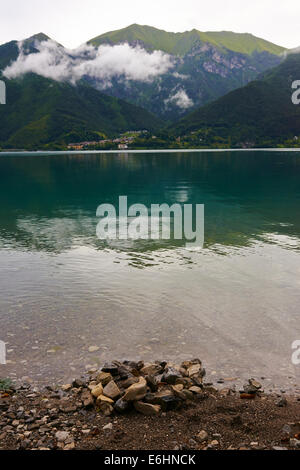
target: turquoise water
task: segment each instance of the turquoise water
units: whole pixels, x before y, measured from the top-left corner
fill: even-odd
[[[299,367],[291,364],[292,342],[300,338],[299,318],[300,300],[300,152],[275,151],[223,152],[136,153],[0,155],[0,291],[0,339],[7,343],[8,364],[0,367],[0,373],[20,378],[25,375],[41,381],[51,378],[64,380],[107,359],[143,358],[176,360],[199,356],[206,365],[211,378],[265,376],[267,385],[292,386],[299,381]],[[127,195],[129,204],[142,203],[148,206],[155,203],[196,203],[205,205],[205,244],[203,249],[187,250],[181,241],[100,241],[96,236],[96,209],[100,203],[118,204],[119,195]],[[89,346],[98,346],[98,352],[89,352]]]

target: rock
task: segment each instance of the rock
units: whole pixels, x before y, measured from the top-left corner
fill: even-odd
[[[277,407],[286,407],[288,404],[287,399],[284,397],[283,397],[280,399],[275,403]]]
[[[214,440],[210,442],[210,445],[213,447],[215,447],[219,445],[219,441],[218,440]]]
[[[112,379],[112,375],[110,373],[104,372],[100,372],[97,376],[96,378],[97,382],[102,384],[102,386],[104,386],[108,384]]]
[[[156,364],[146,364],[140,371],[140,373],[145,376],[149,375],[154,376],[159,373],[161,372],[162,368],[160,365]]]
[[[187,400],[194,400],[194,396],[193,392],[189,391],[191,390],[184,389],[183,391],[182,389],[182,392],[185,396]]]
[[[114,408],[117,412],[122,413],[126,412],[129,408],[129,402],[125,401],[121,398],[115,403]]]
[[[194,377],[192,376],[198,375],[201,370],[201,364],[195,364],[191,366],[187,369],[187,370],[189,377]]]
[[[193,381],[189,378],[182,377],[177,379],[176,380],[175,385],[179,385],[180,384],[187,388],[192,386],[194,385]]]
[[[97,405],[99,405],[104,402],[109,404],[113,404],[115,402],[112,399],[103,395],[99,395],[101,396],[98,396],[96,401]]]
[[[205,430],[201,430],[197,435],[197,439],[201,442],[207,441],[208,438],[208,434]]]
[[[64,391],[70,391],[72,387],[72,385],[70,384],[64,384],[66,385],[62,385],[61,389]]]
[[[55,435],[55,439],[56,438],[58,442],[65,442],[70,436],[69,432],[63,431],[57,431]]]
[[[104,395],[114,400],[120,396],[121,394],[120,390],[116,383],[112,380],[104,387],[103,391],[103,395]]]
[[[180,392],[181,391],[184,389],[184,385],[179,383],[180,384],[176,384],[172,386],[172,388],[175,392],[175,390]]]
[[[103,430],[112,430],[113,428],[113,424],[111,423],[108,424],[103,427]]]
[[[202,390],[201,388],[196,386],[193,386],[189,388],[189,392],[190,391],[195,394],[202,394]]]
[[[273,445],[272,450],[277,451],[284,451],[289,449],[286,447],[274,446]]]
[[[293,435],[293,436],[299,433],[300,433],[300,422],[296,422],[298,423],[287,423],[287,424],[283,426],[282,431],[287,434]]]
[[[300,440],[296,439],[297,438],[293,438],[291,439],[290,440],[290,445],[293,449],[294,448],[300,449]]]
[[[158,397],[156,397],[155,404],[159,404],[162,410],[164,411],[168,411],[178,409],[181,405],[182,403],[180,399],[172,394],[173,395],[166,395]]]
[[[91,393],[87,390],[86,390],[82,393],[81,398],[81,399],[85,408],[88,408],[93,407],[94,403],[93,397]]]
[[[163,374],[162,378],[162,382],[166,382],[166,383],[175,385],[177,379],[180,378],[181,378],[181,376],[180,372],[173,368],[169,367],[168,367]]]
[[[114,376],[118,375],[118,365],[114,363],[106,363],[102,369],[100,369],[104,372],[109,373]]]
[[[103,387],[101,383],[99,383],[99,384],[92,388],[91,392],[92,396],[96,398],[103,394]]]
[[[234,389],[228,387],[226,388],[222,388],[219,392],[220,396],[224,397],[234,395],[236,393]]]
[[[73,387],[76,388],[81,388],[85,386],[86,385],[84,381],[79,379],[75,379],[72,384]]]
[[[122,387],[126,389],[132,385],[139,382],[139,379],[140,378],[132,376],[134,377],[129,377],[129,378],[121,382]]]
[[[158,405],[154,405],[149,403],[146,403],[139,401],[135,402],[134,401],[134,406],[137,411],[142,414],[148,416],[154,416],[159,414],[161,409],[162,408]]]
[[[100,348],[97,346],[90,346],[88,350],[90,353],[96,352],[99,351]]]
[[[146,378],[147,384],[151,390],[152,392],[156,392],[158,389],[158,383],[155,376],[150,375],[148,375],[144,378]]]
[[[127,389],[123,397],[124,402],[125,401],[137,401],[142,400],[145,396],[147,392],[147,384],[146,380],[142,377],[140,377],[139,382],[132,385]]]
[[[259,383],[259,382],[252,378],[252,379],[249,380],[249,384],[258,390],[260,390],[262,388],[262,384]]]
[[[75,448],[75,443],[73,442],[70,443],[64,446],[63,450],[66,451],[74,450]]]
[[[183,392],[183,385],[181,384],[176,385],[172,386],[172,390],[173,390],[175,396],[184,401],[186,400],[186,396]]]
[[[99,411],[100,412],[105,416],[109,416],[113,413],[114,409],[111,404],[110,404],[107,402],[100,402],[98,407]]]

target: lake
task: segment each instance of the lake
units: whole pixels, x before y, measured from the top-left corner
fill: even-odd
[[[0,340],[7,342],[7,365],[0,365],[0,375],[20,379],[26,376],[37,382],[67,381],[92,367],[100,365],[107,359],[168,359],[174,361],[200,357],[207,369],[209,380],[236,378],[263,377],[265,389],[276,387],[292,389],[299,383],[300,367],[292,363],[292,343],[300,338],[300,152],[276,151],[207,152],[186,152],[6,155],[0,154]],[[188,249],[178,240],[154,240],[102,241],[96,237],[96,208],[103,203],[117,204],[120,195],[127,195],[129,204],[142,203],[148,206],[155,203],[205,204],[205,241],[203,249]]]

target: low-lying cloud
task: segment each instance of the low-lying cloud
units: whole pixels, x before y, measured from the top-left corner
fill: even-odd
[[[102,45],[97,48],[91,45],[86,44],[74,50],[67,50],[53,41],[49,40],[35,44],[36,52],[28,54],[24,50],[22,42],[19,46],[20,52],[17,60],[7,67],[3,72],[4,76],[9,79],[16,78],[31,72],[58,81],[67,81],[74,84],[83,77],[88,76],[94,79],[102,80],[105,84],[104,86],[109,86],[112,78],[118,76],[122,77],[126,80],[135,80],[145,82],[150,82],[161,75],[169,71],[174,65],[173,58],[169,55],[161,51],[148,52],[140,46],[132,47],[128,43],[117,45]]]
[[[170,104],[173,104],[184,110],[189,108],[193,106],[194,104],[193,99],[189,98],[185,90],[182,88],[172,94],[169,98],[165,100],[165,104],[168,108]]]

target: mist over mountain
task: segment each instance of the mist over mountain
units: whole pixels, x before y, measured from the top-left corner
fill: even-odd
[[[0,77],[5,79],[7,91],[7,104],[0,107],[0,147],[7,148],[26,148],[31,149],[59,147],[68,143],[86,140],[99,140],[105,135],[114,135],[130,129],[136,130],[145,129],[153,130],[163,126],[162,122],[155,116],[143,109],[113,97],[108,96],[95,89],[84,80],[80,80],[74,85],[68,80],[63,80],[45,73],[40,73],[39,69],[32,69],[27,66],[21,73],[17,70],[8,77],[0,72]],[[49,44],[49,39],[39,35],[24,41],[21,45],[14,41],[0,47],[0,65],[3,70],[13,70],[9,67],[13,64],[20,66],[23,60],[26,64],[26,57],[34,61],[30,63],[33,67],[38,56],[41,44]],[[52,42],[50,47],[61,50],[64,58],[65,54],[63,47]],[[22,60],[20,61],[20,48],[23,47]]]
[[[300,105],[295,105],[292,101],[293,90],[292,86],[293,82],[299,80],[300,74],[300,53],[291,53],[286,55],[286,59],[278,66],[262,74],[258,79],[239,89],[234,91],[219,99],[187,115],[169,129],[177,135],[190,134],[201,136],[210,134],[226,139],[230,139],[232,144],[247,143],[251,146],[258,145],[279,144],[287,139],[296,140],[300,137]]]
[[[0,68],[7,79],[14,79],[22,77],[27,73],[32,73],[61,82],[75,84],[82,80],[109,96],[119,98],[146,109],[163,119],[175,121],[190,111],[250,82],[262,72],[279,64],[283,57],[284,48],[249,34],[240,34],[229,32],[209,32],[205,33],[194,30],[184,33],[171,33],[147,26],[132,25],[127,28],[102,35],[91,40],[74,50],[67,49],[41,33],[20,43],[14,42],[1,46],[0,57]],[[9,61],[5,55],[6,48],[11,48],[12,53]]]

